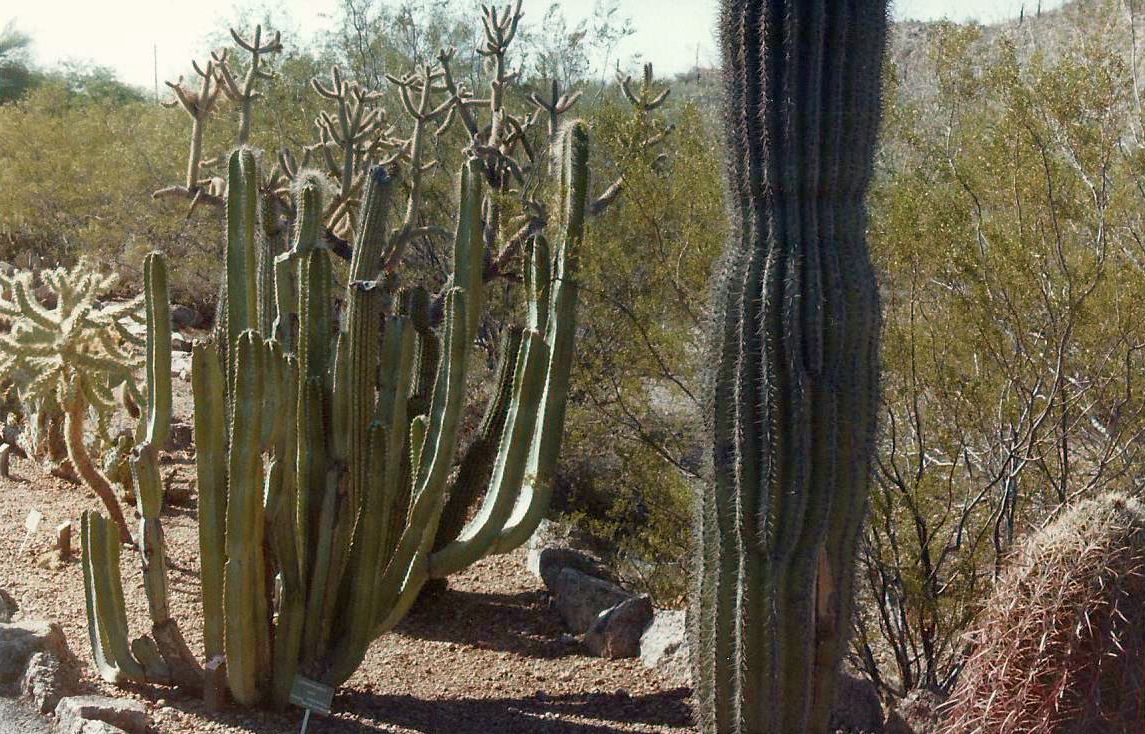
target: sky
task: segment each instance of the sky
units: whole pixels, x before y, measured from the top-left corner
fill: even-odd
[[[71,59],[111,67],[124,82],[151,89],[157,67],[160,82],[174,78],[186,68],[191,57],[206,55],[208,36],[240,17],[242,7],[262,6],[261,0],[7,0],[0,0],[0,28],[10,21],[33,38],[33,58],[38,65],[50,67]],[[632,61],[636,53],[653,62],[659,74],[668,74],[688,70],[698,59],[702,66],[715,65],[714,21],[718,0],[620,0],[621,12],[631,18],[636,32],[618,50],[618,57]],[[894,18],[928,20],[944,18],[990,22],[1017,16],[1023,5],[1033,9],[1039,0],[896,0]],[[283,27],[303,27],[317,34],[330,27],[341,0],[278,0],[265,4],[284,9],[290,17]],[[572,22],[590,16],[596,0],[565,0],[560,4]],[[525,0],[526,21],[541,14],[550,0]],[[1062,0],[1043,0],[1045,9],[1060,4]]]

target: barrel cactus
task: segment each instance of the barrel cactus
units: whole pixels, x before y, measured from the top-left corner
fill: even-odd
[[[876,424],[880,316],[877,285],[867,249],[864,198],[872,169],[881,105],[880,79],[887,24],[886,0],[766,3],[726,0],[721,13],[729,210],[733,231],[715,285],[710,409],[712,476],[698,511],[699,548],[690,616],[698,715],[703,732],[761,734],[826,731],[836,673],[848,635],[855,548],[866,506]]]
[[[985,605],[970,637],[974,646],[946,708],[944,732],[948,734],[983,733],[1064,734],[1068,732],[1128,732],[1145,730],[1145,680],[1145,509],[1139,501],[1116,493],[1082,501],[1064,511],[1057,520],[1029,537],[1017,550]]]

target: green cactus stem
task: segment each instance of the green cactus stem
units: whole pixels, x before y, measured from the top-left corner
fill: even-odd
[[[876,424],[879,316],[877,287],[866,245],[864,199],[872,167],[880,110],[880,78],[887,23],[886,2],[763,3],[728,0],[721,15],[732,234],[717,281],[711,409],[713,475],[698,512],[700,547],[692,599],[692,652],[702,732],[756,734],[825,731],[848,628],[855,546],[865,511]]]

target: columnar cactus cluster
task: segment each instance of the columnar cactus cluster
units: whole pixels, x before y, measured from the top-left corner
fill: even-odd
[[[727,172],[733,234],[717,285],[711,405],[713,475],[699,511],[700,551],[692,609],[692,649],[700,724],[704,732],[755,734],[825,732],[837,670],[849,628],[853,559],[867,499],[877,411],[879,308],[877,287],[866,244],[864,199],[871,171],[880,111],[880,76],[887,21],[885,0],[766,3],[732,0],[723,3],[720,25],[726,106]]]
[[[499,385],[481,430],[452,481],[470,352],[477,330],[486,258],[480,217],[483,179],[474,158],[461,170],[451,281],[437,298],[418,288],[403,288],[386,264],[396,244],[389,233],[397,174],[379,165],[369,171],[340,314],[335,318],[334,268],[318,226],[324,189],[314,177],[300,176],[293,196],[297,217],[290,249],[274,260],[273,295],[263,298],[259,249],[271,246],[261,234],[259,180],[254,152],[242,147],[230,155],[227,197],[226,309],[220,344],[196,343],[191,356],[197,454],[205,658],[225,658],[229,693],[240,705],[286,704],[297,676],[337,687],[358,667],[371,641],[401,620],[428,579],[448,576],[490,553],[507,552],[529,537],[546,511],[561,438],[575,327],[577,264],[588,200],[588,133],[579,121],[563,131],[559,244],[553,253],[541,234],[529,240],[528,324],[509,330],[502,352]],[[95,512],[84,516],[83,531],[91,636],[101,674],[108,680],[201,681],[198,665],[158,629],[168,623],[151,445],[164,435],[170,411],[170,381],[155,367],[170,343],[169,327],[149,307],[160,283],[148,268],[148,429],[132,460],[141,513],[144,568],[154,634],[129,643],[117,565],[118,547]],[[475,517],[463,524],[454,515],[444,536],[437,532],[448,498],[485,496]],[[438,334],[429,315],[439,301],[443,316]]]

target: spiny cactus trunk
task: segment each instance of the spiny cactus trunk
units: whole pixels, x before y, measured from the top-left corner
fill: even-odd
[[[854,552],[866,505],[877,408],[879,310],[877,286],[866,246],[864,198],[871,171],[880,109],[880,76],[887,21],[885,0],[747,2],[726,0],[721,15],[730,210],[733,232],[717,283],[711,414],[713,475],[699,512],[701,550],[693,598],[693,661],[702,731],[747,734],[817,734],[826,730],[836,672],[848,631]]]

